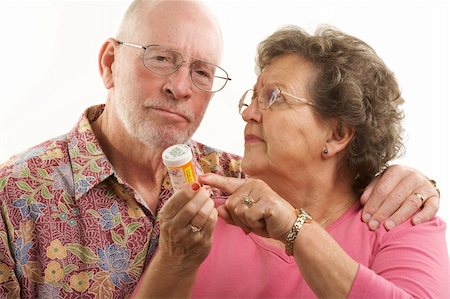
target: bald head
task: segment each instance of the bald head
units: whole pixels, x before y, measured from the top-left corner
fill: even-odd
[[[218,64],[222,55],[222,37],[219,25],[212,13],[202,2],[198,1],[154,0],[136,0],[129,7],[124,16],[117,35],[117,39],[124,41],[144,44],[142,45],[157,44],[170,47],[200,59]]]

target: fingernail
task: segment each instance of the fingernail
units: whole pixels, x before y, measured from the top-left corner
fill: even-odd
[[[369,228],[372,230],[376,230],[379,226],[379,222],[376,220],[371,220],[369,223]]]
[[[200,184],[197,182],[193,182],[191,185],[191,189],[196,192],[197,191],[200,189]]]
[[[368,213],[364,213],[362,219],[363,221],[367,223],[370,219],[372,216],[372,215]]]
[[[384,225],[385,225],[386,229],[389,230],[395,227],[396,226],[395,222],[394,222],[391,220],[387,220]]]
[[[207,178],[207,174],[202,174],[198,175],[199,180],[200,179],[204,179]]]
[[[212,190],[210,186],[205,186],[205,189],[208,191],[210,198],[213,194]]]

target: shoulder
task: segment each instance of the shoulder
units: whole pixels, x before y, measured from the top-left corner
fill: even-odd
[[[413,225],[410,220],[403,223],[388,231],[382,224],[378,229],[373,231],[368,228],[367,224],[361,220],[361,215],[362,209],[358,202],[338,220],[327,229],[332,236],[344,247],[358,248],[358,251],[364,249],[357,246],[362,246],[373,255],[388,248],[406,249],[408,248],[413,249],[422,248],[441,253],[446,250],[446,243],[445,238],[446,224],[441,218],[436,217],[425,223],[417,225]],[[353,238],[348,238],[348,231],[351,231]]]
[[[6,162],[0,165],[0,194],[4,192],[8,185],[14,188],[27,189],[30,181],[38,179],[40,177],[47,177],[49,172],[53,166],[60,164],[63,159],[68,159],[66,134],[56,138],[48,140],[31,148],[13,156]]]
[[[63,158],[63,151],[66,151],[67,147],[67,134],[45,141],[26,150],[20,153],[14,155],[8,160],[0,165],[0,172],[2,172],[9,168],[14,167],[19,167],[22,165],[38,160],[44,161],[47,160],[51,160],[55,158]]]
[[[413,297],[448,298],[448,278],[450,266],[445,236],[446,223],[438,217],[436,217],[425,223],[417,225],[412,225],[411,221],[407,221],[388,231],[379,228],[376,233],[380,238],[375,250],[373,259],[371,261],[370,268],[374,271],[408,292],[416,295]]]
[[[415,225],[412,224],[411,221],[407,221],[397,226],[393,229],[389,231],[384,230],[380,230],[380,232],[383,236],[383,240],[388,241],[395,239],[412,239],[412,243],[413,242],[417,244],[421,242],[427,243],[432,240],[438,241],[441,240],[445,242],[445,236],[446,224],[444,220],[436,216],[431,220],[421,224]]]
[[[223,151],[219,149],[213,148],[199,142],[192,141],[192,145],[194,153],[196,160],[199,164],[204,173],[211,173],[209,172],[220,174],[225,176],[242,177],[244,176],[241,170],[241,157],[237,155]]]
[[[430,267],[435,269],[442,268],[443,264],[448,265],[448,254],[445,234],[446,228],[445,222],[438,216],[427,222],[417,225],[413,225],[410,220],[403,223],[388,231],[383,227],[369,233],[370,234],[369,241],[372,245],[373,263],[376,261],[381,263],[387,258],[393,258],[411,260],[420,260],[425,263]],[[404,261],[406,265],[410,262]],[[437,259],[441,261],[436,263]]]

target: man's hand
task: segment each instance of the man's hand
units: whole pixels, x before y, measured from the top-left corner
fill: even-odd
[[[200,184],[196,182],[189,185],[185,185],[168,200],[159,213],[160,229],[160,236],[159,249],[146,269],[130,298],[189,298],[196,278],[197,269],[208,255],[212,245],[213,232],[218,218],[217,211],[214,207],[214,203],[210,196],[211,190],[209,186],[200,187]]]
[[[160,258],[167,258],[167,262],[183,271],[194,271],[208,255],[212,245],[213,232],[218,218],[217,211],[214,207],[214,203],[210,196],[210,186],[201,187],[197,182],[184,186],[168,200],[160,212],[160,235],[159,254]]]
[[[384,222],[385,229],[391,229],[397,225],[406,221],[412,217],[412,223],[415,225],[428,221],[436,214],[439,207],[439,194],[436,187],[432,184],[428,178],[416,170],[411,168],[399,165],[392,165],[384,173],[373,180],[365,189],[360,199],[361,203],[364,205],[362,215],[364,222],[368,223],[370,229],[374,230],[378,228],[380,223]],[[418,214],[414,214],[419,210]]]

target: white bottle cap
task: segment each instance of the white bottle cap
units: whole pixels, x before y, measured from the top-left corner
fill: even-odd
[[[171,167],[175,167],[183,165],[187,163],[191,160],[193,156],[191,150],[189,146],[185,144],[177,144],[167,148],[162,154],[163,162],[165,166]]]

